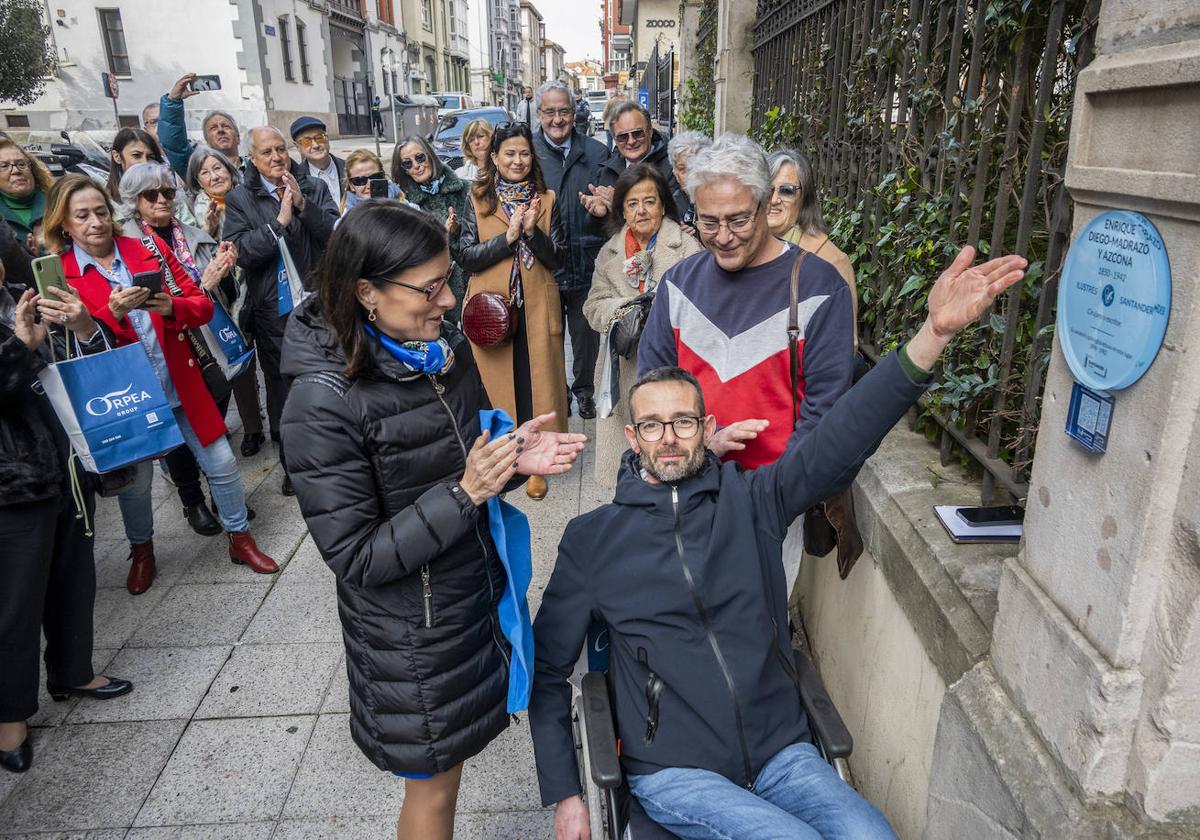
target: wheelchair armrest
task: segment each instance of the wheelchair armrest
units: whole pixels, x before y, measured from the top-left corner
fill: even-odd
[[[596,785],[604,789],[615,789],[620,785],[622,778],[617,749],[617,744],[605,673],[589,672],[582,677],[582,699],[585,718],[584,733],[587,743],[590,760],[589,774]]]
[[[853,740],[845,724],[822,683],[819,675],[808,657],[801,650],[793,649],[793,657],[798,674],[801,700],[819,744],[829,760],[849,757],[853,748]]]

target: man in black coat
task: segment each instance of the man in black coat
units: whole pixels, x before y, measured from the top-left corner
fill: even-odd
[[[290,134],[303,161],[302,167],[309,177],[324,183],[335,203],[339,204],[343,196],[345,185],[344,161],[336,156],[332,155],[325,123],[316,117],[306,115],[298,118],[291,124]]]
[[[653,128],[650,114],[638,102],[626,101],[617,106],[612,113],[610,132],[614,140],[613,151],[602,164],[594,186],[586,192],[583,200],[589,211],[595,215],[604,216],[610,211],[614,184],[627,167],[640,163],[653,164],[667,181],[672,195],[679,187],[669,160],[667,138]]]
[[[599,348],[599,335],[590,327],[581,310],[590,290],[596,257],[604,242],[603,221],[586,210],[579,198],[596,179],[598,168],[607,155],[603,145],[572,128],[574,112],[566,83],[555,80],[543,84],[539,89],[537,114],[540,126],[534,133],[534,148],[548,188],[555,192],[561,220],[568,239],[569,251],[567,261],[554,273],[563,307],[564,320],[570,335],[573,359],[572,378],[569,389],[576,401],[579,417],[590,420],[596,416],[594,401],[594,375]]]
[[[307,291],[316,288],[313,275],[338,217],[338,209],[323,182],[309,177],[288,155],[286,139],[279,130],[269,126],[251,129],[249,163],[244,181],[228,194],[223,236],[238,247],[238,265],[243,269],[247,295],[243,310],[243,327],[253,334],[267,392],[267,411],[273,440],[279,441],[280,418],[287,395],[287,383],[280,371],[283,336],[288,314],[278,314],[277,269],[280,253],[277,239],[283,237]],[[281,491],[286,495],[293,495],[291,480],[285,475]]]
[[[790,524],[808,507],[847,486],[866,459],[924,391],[936,361],[955,332],[976,319],[999,294],[1022,278],[1025,259],[1003,256],[971,270],[974,248],[965,248],[932,287],[927,322],[910,342],[885,358],[835,404],[808,435],[795,437],[777,462],[750,471],[720,460],[707,448],[717,428],[696,379],[680,368],[659,367],[643,376],[629,393],[631,424],[625,428],[631,448],[623,460],[614,502],[577,518],[568,525],[534,626],[535,676],[530,718],[543,804],[557,803],[556,840],[577,840],[588,830],[572,736],[570,677],[591,621],[602,621],[609,628],[610,675],[622,766],[632,791],[651,818],[676,834],[733,837],[814,835],[895,838],[883,816],[841,780],[812,744],[792,669],[781,545]]]

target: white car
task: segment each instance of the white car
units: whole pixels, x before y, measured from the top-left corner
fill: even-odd
[[[477,106],[472,96],[464,92],[442,92],[432,94],[440,103],[438,114],[439,118],[452,111],[475,109]]]

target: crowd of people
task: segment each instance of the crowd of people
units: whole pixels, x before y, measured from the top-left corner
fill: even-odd
[[[557,840],[589,837],[570,720],[570,677],[590,626],[608,627],[622,762],[632,791],[650,817],[681,837],[893,837],[884,817],[820,760],[789,673],[778,661],[789,652],[784,540],[803,511],[841,489],[925,387],[945,343],[1023,274],[1021,257],[997,257],[976,268],[966,248],[936,281],[922,331],[859,380],[854,267],[828,236],[811,162],[797,149],[767,153],[749,137],[682,132],[669,140],[637,102],[613,101],[605,115],[612,148],[588,136],[579,98],[557,80],[526,91],[513,123],[471,122],[462,135],[463,167],[449,169],[422,135],[399,139],[389,165],[365,148],[337,158],[321,118],[301,115],[287,127],[242,127],[223,110],[204,115],[199,143],[187,138],[184,101],[193,96],[188,73],[143,112],[143,128],[118,132],[107,185],[73,174],[54,181],[33,155],[0,137],[0,424],[0,531],[20,557],[0,568],[0,647],[11,666],[0,679],[0,764],[19,773],[33,761],[26,722],[36,710],[40,629],[51,695],[109,699],[134,689],[127,680],[91,673],[92,514],[99,479],[82,471],[35,380],[56,355],[141,344],[174,414],[185,444],[163,458],[190,528],[203,535],[227,534],[229,558],[263,575],[280,567],[257,547],[225,415],[232,400],[243,423],[242,457],[277,443],[283,495],[294,495],[318,548],[335,575],[350,680],[352,737],[372,763],[405,779],[398,838],[451,838],[462,766],[507,727],[518,655],[499,617],[512,552],[491,529],[506,492],[542,499],[585,447],[585,436],[566,431],[569,415],[595,420],[596,479],[614,501],[569,523],[535,625],[529,710],[543,804],[556,806]],[[129,552],[128,592],[145,593],[156,577],[151,460],[135,464],[118,496]],[[217,386],[203,376],[188,332],[208,323],[216,305],[227,310],[254,346],[258,365]],[[69,286],[40,296],[30,286],[30,258],[58,254]],[[167,282],[160,293],[132,283],[135,274],[161,268]],[[305,293],[294,300],[282,278],[293,266]]]

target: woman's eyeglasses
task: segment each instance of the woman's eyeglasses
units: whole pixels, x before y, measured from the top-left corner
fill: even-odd
[[[176,189],[167,187],[147,190],[140,193],[140,197],[146,199],[149,203],[153,204],[158,202],[160,196],[169,202],[174,201],[176,194]]]
[[[772,189],[782,198],[787,199],[793,199],[799,194],[800,190],[799,185],[791,184],[781,184],[776,186]]]
[[[351,185],[363,187],[372,181],[378,181],[385,180],[384,173],[378,172],[370,175],[362,176],[353,176],[348,179]],[[411,167],[405,167],[406,169]]]
[[[645,128],[640,128],[629,131],[619,133],[615,135],[615,142],[619,145],[627,145],[634,142],[638,142],[645,138],[646,132]]]
[[[296,141],[297,145],[303,148],[309,148],[314,145],[318,144],[322,145],[326,144],[328,137],[324,132],[299,138]]]
[[[385,282],[389,284],[399,286],[424,295],[427,301],[432,301],[442,290],[446,286],[454,272],[457,264],[451,261],[449,270],[445,276],[425,287],[414,286],[388,277],[382,277],[374,278],[378,281]]]
[[[29,162],[25,160],[15,160],[13,161],[0,161],[0,172],[18,171],[19,172],[27,171],[31,168]]]
[[[670,426],[676,438],[681,439],[690,439],[695,436],[700,426],[702,418],[694,416],[683,416],[667,422],[652,420],[632,424],[640,439],[646,442],[657,442],[663,438],[666,427]]]
[[[415,165],[423,165],[429,160],[425,153],[419,152],[410,159],[402,159],[400,164],[402,169],[409,172]]]

